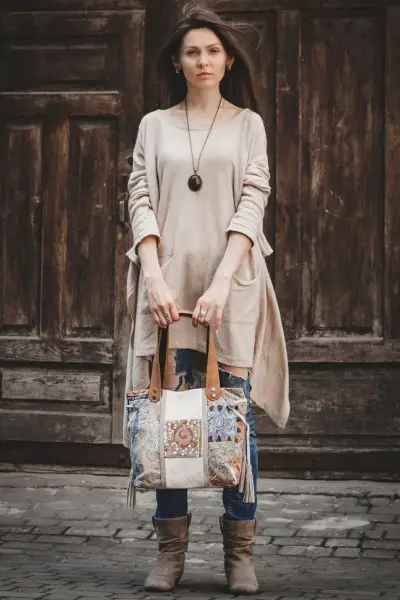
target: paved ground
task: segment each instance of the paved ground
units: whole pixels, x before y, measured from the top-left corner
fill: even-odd
[[[0,474],[0,599],[75,600],[116,600],[161,598],[143,591],[142,582],[154,559],[156,547],[151,521],[154,508],[154,493],[139,494],[139,506],[133,513],[124,508],[125,477],[70,474],[4,473]],[[374,598],[400,600],[400,485],[369,482],[327,482],[263,479],[260,484],[257,538],[255,548],[255,561],[262,591],[255,597],[267,600],[370,600]],[[193,520],[186,572],[177,591],[165,597],[180,599],[218,600],[231,597],[226,591],[218,519],[221,509],[219,492],[199,491],[190,495]]]

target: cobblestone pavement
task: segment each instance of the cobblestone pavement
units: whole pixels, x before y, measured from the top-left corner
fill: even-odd
[[[116,600],[161,598],[143,591],[142,581],[154,561],[156,546],[151,520],[155,505],[154,492],[139,494],[138,507],[132,512],[124,507],[126,477],[75,474],[25,473],[2,472],[0,476],[0,599],[75,600]],[[400,600],[400,488],[399,484],[368,482],[340,482],[261,479],[260,483],[257,538],[255,545],[255,562],[261,588],[256,598],[267,600],[370,600],[374,598]],[[205,490],[190,493],[190,505],[193,517],[185,575],[175,592],[164,597],[178,599],[221,600],[232,596],[226,591],[218,517],[221,513],[220,493]]]

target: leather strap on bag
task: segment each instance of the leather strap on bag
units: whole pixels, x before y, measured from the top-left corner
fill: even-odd
[[[208,330],[207,357],[206,390],[206,396],[209,401],[213,401],[221,396],[221,391],[216,351],[213,333],[209,325]],[[153,362],[150,384],[149,395],[151,401],[157,401],[161,398],[162,388],[160,360],[160,352],[161,342],[163,334],[163,330],[159,328],[156,351]],[[179,313],[180,316],[188,317],[192,317],[193,313],[182,309]],[[169,326],[166,333],[166,357],[169,349]]]

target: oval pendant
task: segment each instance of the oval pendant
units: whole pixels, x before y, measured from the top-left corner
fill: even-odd
[[[197,174],[194,174],[189,177],[188,181],[188,185],[191,191],[199,191],[202,185],[202,181],[201,177]]]

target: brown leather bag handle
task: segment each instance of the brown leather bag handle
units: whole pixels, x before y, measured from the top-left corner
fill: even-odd
[[[208,327],[207,369],[206,378],[206,396],[209,401],[213,401],[221,396],[221,391],[218,366],[216,351],[213,333],[211,327]],[[162,388],[160,362],[160,348],[163,331],[160,327],[158,335],[156,351],[153,362],[149,392],[150,400],[157,401],[161,398]],[[178,312],[180,316],[192,317],[192,311],[182,310]],[[169,349],[169,326],[167,330],[166,353],[166,357]]]

